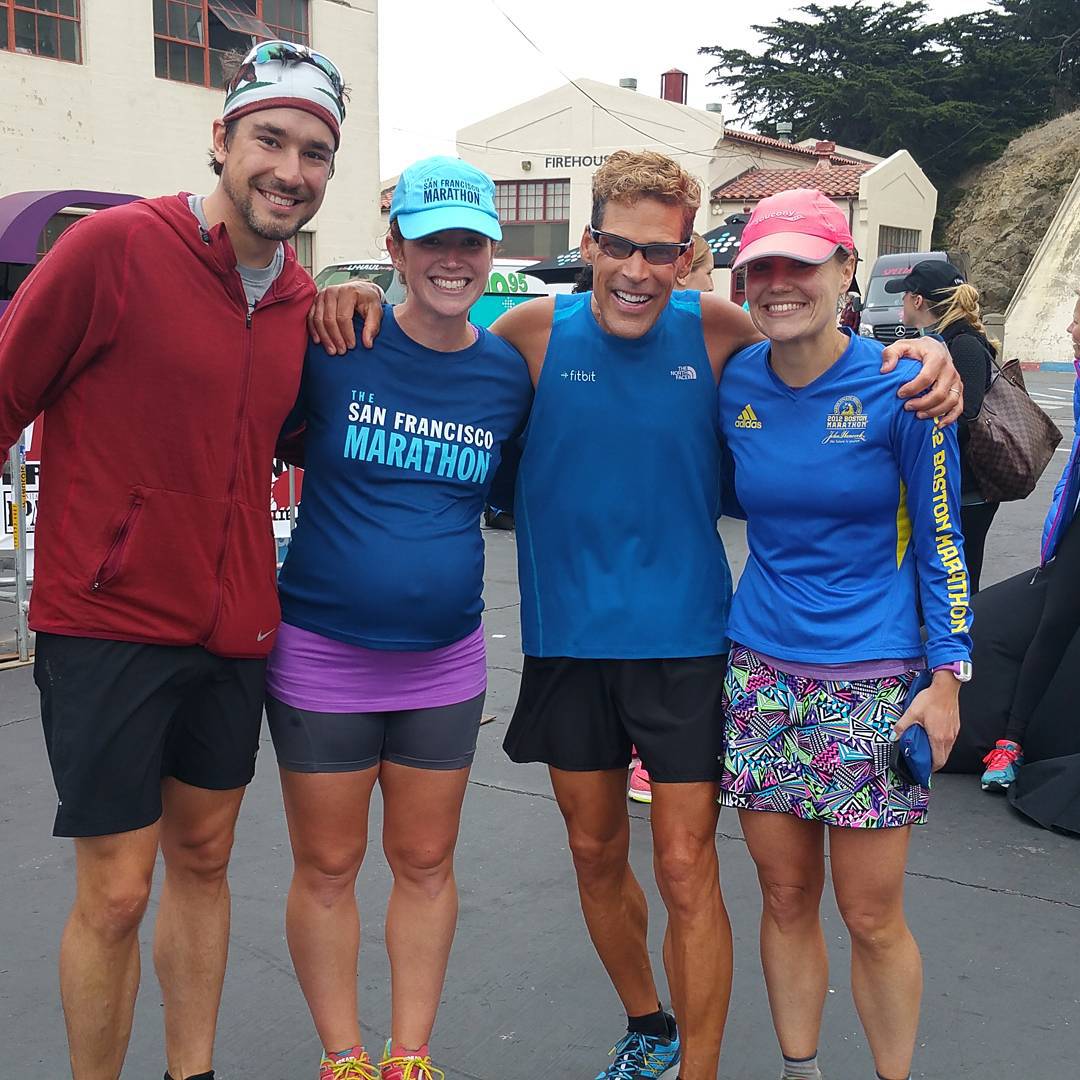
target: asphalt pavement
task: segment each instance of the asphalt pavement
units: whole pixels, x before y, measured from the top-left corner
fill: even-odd
[[[460,923],[432,1047],[449,1080],[529,1080],[595,1077],[624,1024],[618,1002],[590,945],[581,919],[565,835],[543,768],[510,764],[499,747],[515,700],[520,668],[514,535],[487,531],[487,611],[490,681],[488,709],[497,719],[482,729],[458,848]],[[907,880],[907,912],[924,954],[926,988],[914,1077],[1054,1080],[1077,1075],[1080,1023],[1080,842],[1033,827],[980,789],[975,777],[943,776],[936,781],[930,824],[915,831]],[[0,670],[0,1078],[67,1075],[55,964],[58,937],[72,897],[73,859],[70,842],[50,837],[55,797],[46,761],[30,670]],[[243,806],[232,867],[233,937],[215,1060],[221,1080],[308,1080],[315,1077],[319,1046],[292,972],[282,931],[290,858],[272,749],[266,735],[254,782]],[[777,1053],[756,952],[759,892],[735,812],[723,811],[717,834],[724,890],[736,934],[735,986],[720,1075],[726,1080],[754,1080],[776,1076]],[[823,906],[832,967],[820,1058],[830,1080],[869,1080],[874,1073],[850,996],[847,937],[829,893]],[[389,1025],[388,973],[382,930],[389,870],[373,842],[358,888],[364,924],[360,974],[361,1012],[369,1047],[381,1046]],[[1036,562],[1040,524],[1064,456],[1059,454],[1034,495],[1001,509],[988,539],[984,586]],[[124,1080],[155,1080],[163,1073],[160,994],[149,963],[153,908],[144,928],[144,976]],[[632,858],[651,903],[650,937],[657,957],[663,930],[662,908],[652,880],[648,809],[632,806]],[[1070,375],[1028,372],[1028,384],[1071,439]],[[740,525],[725,521],[721,526],[736,573],[746,557]],[[378,838],[380,811],[376,805],[370,835]]]

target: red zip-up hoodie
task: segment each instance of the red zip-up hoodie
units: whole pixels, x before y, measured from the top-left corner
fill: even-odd
[[[284,269],[250,317],[234,253],[223,225],[204,232],[182,193],[101,211],[73,225],[28,278],[0,320],[0,451],[5,452],[32,419],[45,412],[30,625],[41,632],[169,645],[200,645],[224,657],[261,657],[269,651],[279,620],[269,490],[275,439],[296,398],[307,339],[305,316],[316,289],[287,246]]]

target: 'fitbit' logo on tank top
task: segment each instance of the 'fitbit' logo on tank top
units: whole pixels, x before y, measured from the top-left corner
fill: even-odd
[[[573,382],[597,382],[596,371],[588,371],[575,369],[565,371],[561,373],[561,379]]]

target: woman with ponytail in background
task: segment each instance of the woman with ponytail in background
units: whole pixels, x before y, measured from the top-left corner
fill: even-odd
[[[957,267],[945,260],[926,260],[915,265],[906,276],[887,283],[884,290],[891,293],[903,292],[903,318],[904,324],[943,338],[963,382],[964,409],[958,423],[961,457],[961,520],[971,593],[978,592],[987,533],[1000,503],[986,501],[972,472],[967,456],[968,426],[979,414],[984,395],[990,383],[993,358],[1001,344],[988,340],[982,323],[978,290],[969,283]]]

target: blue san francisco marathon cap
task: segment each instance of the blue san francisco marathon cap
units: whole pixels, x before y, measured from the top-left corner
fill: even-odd
[[[496,241],[502,240],[502,232],[494,202],[495,187],[493,181],[482,171],[458,158],[435,155],[408,166],[401,174],[395,187],[390,210],[390,221],[397,221],[403,238],[418,239],[446,229],[463,229],[477,232]]]

